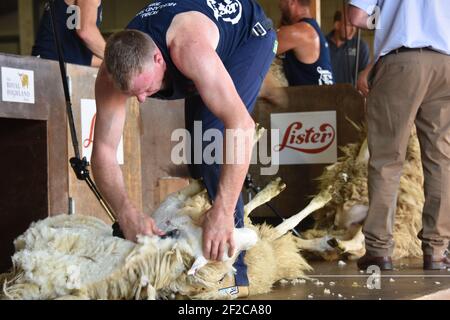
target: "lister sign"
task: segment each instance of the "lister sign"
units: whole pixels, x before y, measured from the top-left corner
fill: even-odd
[[[337,160],[337,142],[336,111],[328,111],[326,112],[283,113],[279,114],[271,114],[271,130],[275,129],[279,130],[279,137],[278,141],[272,141],[272,152],[278,152],[279,165],[304,164],[322,164],[335,163]]]

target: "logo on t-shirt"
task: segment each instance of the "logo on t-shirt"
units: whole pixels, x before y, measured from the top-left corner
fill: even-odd
[[[144,9],[139,12],[136,16],[140,16],[143,19],[150,16],[155,15],[159,13],[161,9],[163,9],[167,7],[174,7],[178,4],[175,2],[162,3],[160,2],[154,2],[149,5]]]
[[[317,72],[318,72],[320,76],[319,81],[319,85],[333,85],[333,76],[331,71],[324,69],[320,68],[322,67],[317,67]]]
[[[206,0],[208,6],[214,11],[214,15],[216,19],[222,18],[223,21],[228,22],[232,24],[235,24],[239,22],[242,16],[242,5],[239,0]]]

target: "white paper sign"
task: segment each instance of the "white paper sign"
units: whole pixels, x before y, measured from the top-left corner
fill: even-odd
[[[90,162],[91,157],[94,138],[95,118],[96,114],[96,105],[94,99],[81,99],[81,113],[82,135],[81,145],[82,147],[82,156],[88,158],[86,160]],[[118,146],[117,155],[117,160],[120,165],[124,164],[123,138],[123,137],[123,135]]]
[[[6,102],[13,102],[35,104],[34,78],[34,71],[30,70],[25,70],[5,67],[1,67],[2,81],[2,100]]]
[[[271,114],[271,129],[279,129],[279,141],[275,146],[272,142],[272,152],[278,152],[279,160],[279,165],[306,164],[322,164],[335,163],[337,160],[337,138],[336,115],[336,111],[329,111],[325,112],[284,113],[280,114]]]

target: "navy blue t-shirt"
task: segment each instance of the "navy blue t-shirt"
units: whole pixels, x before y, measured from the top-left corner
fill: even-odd
[[[132,21],[128,24],[127,29],[132,29],[141,31],[149,35],[161,51],[167,65],[168,70],[168,74],[171,78],[172,88],[169,92],[159,92],[153,97],[165,99],[178,99],[185,98],[196,91],[193,83],[182,74],[175,66],[170,56],[166,41],[166,33],[173,19],[177,14],[190,11],[200,12],[212,20],[217,26],[220,34],[220,38],[216,52],[224,63],[242,45],[252,36],[252,29],[257,22],[267,19],[261,7],[253,0],[161,0],[154,3],[150,4],[138,13]]]
[[[76,29],[69,29],[67,25],[73,23],[75,11],[73,10],[68,10],[69,7],[64,0],[56,0],[55,4],[56,24],[59,38],[61,42],[65,62],[82,65],[90,66],[92,61],[93,54],[86,46],[76,33]],[[32,50],[32,56],[39,56],[45,59],[58,60],[58,56],[55,43],[49,7],[46,7],[45,11],[41,20],[35,43]],[[100,26],[102,18],[102,5],[100,5],[98,9],[97,18],[97,26]]]
[[[336,83],[346,83],[355,84],[356,59],[357,53],[357,37],[352,38],[339,47],[337,47],[333,40],[334,35],[334,31],[327,36],[327,38],[329,45],[334,78]],[[358,73],[364,70],[368,66],[370,58],[370,52],[368,44],[363,40],[361,39],[360,45]]]
[[[311,25],[317,32],[320,38],[320,55],[317,61],[312,64],[306,64],[299,61],[295,55],[293,50],[286,52],[283,62],[283,66],[287,80],[288,80],[289,86],[312,85],[330,85],[334,84],[333,78],[332,67],[329,49],[327,41],[320,28],[316,20],[311,18],[304,18],[298,22],[305,22]]]

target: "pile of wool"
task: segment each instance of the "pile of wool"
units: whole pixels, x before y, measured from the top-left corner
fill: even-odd
[[[360,227],[354,225],[362,223],[369,205],[367,181],[368,171],[368,153],[366,140],[362,139],[361,143],[350,144],[341,148],[344,154],[337,163],[327,168],[319,179],[321,191],[331,185],[332,200],[325,207],[314,214],[315,222],[314,228],[303,233],[302,237],[309,240],[325,237],[329,240],[335,238],[344,238],[349,241],[360,232]],[[421,228],[421,214],[424,202],[423,183],[423,175],[418,138],[415,129],[411,135],[408,145],[406,159],[400,183],[395,220],[394,233],[395,248],[393,255],[394,260],[410,257],[420,257],[422,253],[420,242],[417,236]],[[336,260],[342,258],[342,250],[333,251],[331,246],[328,251],[316,251],[320,256],[327,260]],[[349,258],[358,258],[364,254],[364,250],[360,250],[358,255]],[[363,241],[360,246],[364,246]]]

